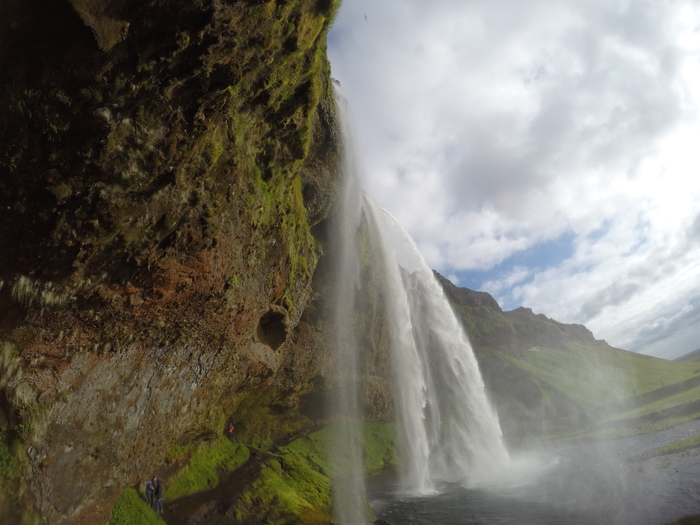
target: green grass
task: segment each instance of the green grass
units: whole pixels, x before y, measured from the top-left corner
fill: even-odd
[[[170,452],[171,459],[180,459],[189,455],[189,462],[178,474],[169,480],[164,492],[164,500],[171,500],[181,496],[214,487],[218,484],[218,471],[231,471],[247,461],[250,451],[246,446],[240,443],[234,443],[222,435],[217,440],[210,444],[195,447],[190,445],[184,447],[172,446]]]
[[[269,461],[268,466],[262,470],[261,475],[253,484],[250,490],[242,496],[236,514],[238,520],[264,515],[268,523],[289,523],[291,518],[293,523],[313,524],[329,523],[331,508],[331,483],[328,473],[329,466],[325,458],[325,443],[317,432],[306,438],[298,439],[278,450],[278,459]]]
[[[700,364],[692,362],[672,362],[614,348],[603,341],[597,341],[584,326],[562,324],[525,308],[504,312],[482,298],[468,294],[452,296],[453,308],[467,329],[491,397],[498,411],[505,437],[511,445],[533,440],[603,435],[610,436],[652,431],[689,420],[700,415]]]
[[[700,400],[700,385],[694,387],[666,397],[653,401],[649,402],[622,414],[625,418],[630,418],[646,416],[675,407],[688,404]]]
[[[135,489],[128,487],[122,494],[112,509],[109,520],[109,525],[162,525],[165,523],[147,504],[139,495]]]
[[[385,470],[395,468],[398,464],[399,459],[396,438],[396,430],[394,424],[368,422],[363,425],[364,466],[367,473],[374,473]]]
[[[256,518],[271,523],[325,524],[330,522],[332,505],[331,478],[338,474],[343,462],[333,457],[328,457],[328,444],[335,429],[331,425],[304,438],[296,439],[287,446],[279,447],[276,454],[277,458],[269,461],[267,467],[262,470],[260,477],[242,497],[236,513],[236,519],[241,520]],[[363,443],[365,454],[364,462],[365,472],[370,473],[395,467],[397,463],[397,455],[394,424],[364,423],[362,427]]]
[[[326,428],[278,448],[262,470],[259,477],[243,495],[238,503],[235,513],[236,520],[263,520],[269,524],[294,523],[308,525],[328,524],[331,520],[332,506],[331,479],[337,461],[329,460],[327,450],[333,427]],[[188,465],[167,482],[163,499],[169,500],[215,486],[218,482],[217,470],[234,470],[249,458],[249,448],[241,443],[233,443],[223,436],[209,445],[172,446],[168,454],[171,461],[188,461]],[[398,462],[394,424],[362,423],[362,432],[365,455],[364,462],[365,472],[370,473],[395,467]],[[133,488],[127,488],[111,511],[110,525],[143,525],[163,523]]]
[[[696,386],[673,395],[665,396],[650,402],[639,401],[635,407],[629,410],[605,414],[605,420],[600,427],[608,431],[602,433],[612,437],[653,432],[685,423],[692,420],[700,418],[700,386]]]
[[[593,406],[607,404],[631,396],[639,395],[671,384],[678,383],[697,375],[696,366],[662,360],[613,348],[602,343],[595,345],[590,345],[574,342],[568,344],[569,350],[558,350],[542,347],[535,347],[525,352],[520,359],[506,354],[504,358],[585,405]]]
[[[528,439],[542,433],[551,437],[613,437],[654,431],[685,422],[700,415],[700,408],[693,403],[700,403],[700,369],[697,364],[662,360],[613,348],[603,342],[587,343],[579,341],[569,341],[564,349],[533,347],[517,356],[490,350],[486,369],[490,367],[492,376],[515,379],[518,385],[501,386],[500,399],[501,405],[509,408],[501,415],[502,425],[518,439]],[[529,416],[531,420],[522,419],[518,425],[512,425],[509,413],[517,403],[529,404],[530,408],[535,407]],[[504,401],[504,390],[512,396],[516,392],[527,395]],[[488,356],[482,351],[482,361]]]

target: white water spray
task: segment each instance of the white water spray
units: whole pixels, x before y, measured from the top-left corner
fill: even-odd
[[[332,229],[331,251],[337,259],[335,266],[337,300],[334,315],[337,383],[332,407],[340,422],[333,433],[332,456],[343,458],[341,473],[334,481],[334,499],[336,519],[341,525],[355,525],[366,523],[361,440],[360,380],[361,374],[357,336],[354,332],[356,294],[361,288],[361,268],[357,233],[364,216],[371,252],[378,255],[372,263],[381,275],[392,358],[394,395],[404,488],[408,493],[421,494],[434,492],[437,483],[445,481],[472,484],[489,477],[507,463],[508,455],[503,443],[497,416],[489,404],[477,363],[465,332],[450,306],[441,287],[410,237],[388,213],[377,208],[361,191],[357,161],[349,130],[346,100],[337,95],[336,102],[343,134],[344,180],[339,207]]]
[[[441,287],[411,238],[388,212],[378,209],[369,199],[365,199],[365,207],[380,245],[384,272],[393,359],[395,394],[402,452],[403,479],[406,490],[415,493],[428,493],[435,489],[435,482],[446,481],[473,484],[490,477],[508,463],[508,458],[496,413],[489,403],[476,359],[465,332],[447,300]],[[412,267],[413,273],[400,266],[397,251],[409,260],[401,262]]]

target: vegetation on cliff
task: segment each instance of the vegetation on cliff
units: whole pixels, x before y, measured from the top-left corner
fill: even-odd
[[[128,487],[122,494],[111,511],[109,519],[109,525],[162,525],[165,523],[147,504],[140,496],[135,489]]]
[[[16,492],[17,506],[53,523],[97,523],[105,517],[121,492],[163,462],[171,445],[210,440],[221,432],[223,422],[262,387],[274,393],[270,398],[290,405],[321,367],[297,368],[293,363],[313,361],[310,346],[292,356],[290,338],[311,296],[311,281],[321,249],[310,229],[328,214],[335,194],[337,148],[329,66],[325,53],[325,37],[338,3],[334,0],[177,0],[165,3],[158,0],[9,0],[0,7],[0,201],[0,339],[16,350],[0,377],[0,425],[4,428],[2,448],[11,458],[8,479]]]
[[[335,428],[333,424],[323,429],[295,439],[285,445],[270,444],[264,449],[232,442],[222,437],[212,443],[191,447],[172,447],[171,457],[179,466],[176,474],[168,476],[166,483],[166,519],[174,519],[176,523],[185,522],[189,516],[179,514],[183,509],[216,508],[208,511],[209,520],[232,519],[245,523],[273,523],[326,524],[332,522],[332,478],[342,476],[343,461],[328,448]],[[398,462],[394,424],[363,423],[363,444],[365,473],[370,474],[397,468]],[[122,495],[112,511],[112,524],[133,523],[148,524],[155,514],[145,506],[145,498],[129,488]],[[215,488],[220,478],[230,486],[221,491]],[[132,516],[132,522],[122,516]],[[187,493],[193,496],[183,498]]]
[[[168,480],[168,484],[164,492],[164,500],[171,500],[181,496],[214,487],[218,482],[218,471],[232,471],[249,459],[250,452],[247,447],[239,443],[234,443],[225,437],[221,435],[215,442],[195,447],[191,443],[184,446],[173,445],[170,449],[167,460],[171,462],[185,462],[185,467]]]

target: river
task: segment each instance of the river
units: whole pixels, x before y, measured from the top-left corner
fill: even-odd
[[[670,429],[648,434],[612,440],[597,440],[514,454],[508,471],[479,486],[466,487],[454,484],[444,485],[433,494],[420,496],[401,494],[395,478],[388,476],[370,478],[368,485],[372,506],[378,518],[396,525],[582,525],[657,525],[671,522],[687,515],[700,514],[700,449],[649,458],[643,455],[659,446],[699,434],[700,421],[694,421]]]

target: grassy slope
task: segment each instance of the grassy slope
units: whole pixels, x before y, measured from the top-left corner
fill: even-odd
[[[196,447],[191,444],[182,447],[173,445],[170,452],[171,460],[180,460],[188,457],[187,465],[172,478],[165,489],[164,500],[171,500],[181,496],[216,486],[219,480],[218,471],[230,471],[245,463],[249,457],[250,453],[247,447],[239,443],[234,443],[225,437],[221,436],[211,444]]]
[[[700,368],[649,357],[613,348],[601,343],[588,345],[580,342],[572,342],[567,350],[560,350],[542,347],[533,347],[519,357],[503,356],[517,366],[529,371],[539,379],[548,382],[574,399],[585,405],[596,406],[612,403],[620,399],[649,392],[667,385],[682,382],[695,376],[700,372]]]
[[[700,367],[692,364],[670,362],[612,348],[603,343],[587,344],[573,341],[567,350],[533,347],[517,357],[502,353],[496,353],[507,364],[527,374],[524,380],[531,380],[547,393],[542,401],[554,404],[553,396],[562,398],[574,408],[579,408],[584,416],[578,425],[564,418],[550,417],[549,431],[560,434],[592,432],[610,434],[651,431],[700,416]],[[561,426],[556,424],[556,419],[564,419]]]
[[[492,399],[498,410],[505,436],[511,443],[544,437],[560,437],[576,435],[617,435],[652,431],[700,417],[700,364],[691,361],[673,362],[616,349],[596,339],[583,326],[562,324],[526,309],[504,312],[471,292],[443,284],[457,314],[467,328]]]
[[[259,476],[247,489],[236,504],[234,513],[236,520],[275,523],[325,524],[331,522],[332,508],[331,477],[338,474],[342,463],[327,454],[328,444],[335,429],[331,426],[282,446],[270,445],[267,452],[271,459],[265,462]],[[216,485],[222,472],[234,470],[246,462],[249,456],[249,447],[243,444],[230,442],[225,436],[212,442],[195,446],[171,447],[170,461],[185,462],[184,466],[173,476],[167,480],[164,499],[172,500],[184,495],[208,489]],[[373,473],[396,467],[398,461],[394,424],[364,423],[363,428],[364,463],[366,473]],[[145,496],[128,487],[112,510],[110,525],[146,525],[163,522],[145,503]]]
[[[135,489],[131,488],[127,488],[123,493],[113,508],[110,515],[109,525],[162,525],[165,523],[147,504],[145,500],[141,498]]]
[[[336,457],[329,457],[327,451],[335,428],[327,427],[306,437],[295,440],[288,445],[277,448],[275,452],[279,459],[270,461],[258,479],[242,497],[237,507],[236,516],[237,520],[264,519],[268,523],[279,523],[324,524],[330,522],[332,513],[331,478],[342,474],[342,462]],[[395,467],[397,463],[397,450],[393,424],[365,423],[363,427],[364,465],[366,473],[372,473]]]

